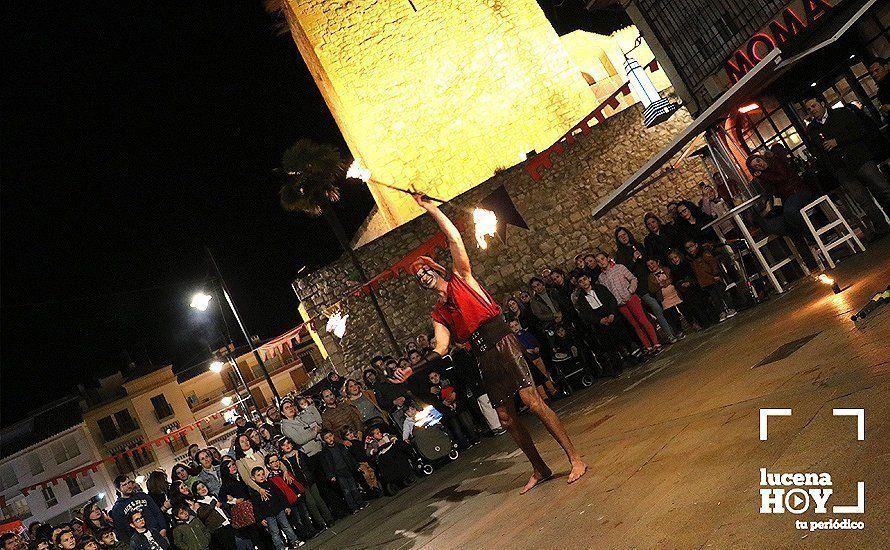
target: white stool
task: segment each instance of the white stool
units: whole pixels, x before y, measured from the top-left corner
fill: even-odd
[[[853,254],[857,252],[856,247],[861,251],[865,252],[865,247],[853,231],[845,219],[840,213],[831,198],[826,195],[823,195],[800,209],[803,219],[815,240],[820,251],[826,262],[834,269],[835,264],[830,254],[831,250],[843,244],[847,245]],[[810,213],[818,208],[830,219],[828,224],[819,228],[815,227],[810,217]],[[834,230],[839,238],[827,244],[823,238],[824,234]]]
[[[784,292],[785,277],[780,273],[778,274],[784,278],[782,283],[778,280],[777,273],[789,263],[796,262],[804,275],[809,275],[810,272],[791,239],[787,237],[781,237],[777,235],[767,235],[766,237],[754,242],[755,244],[751,251],[758,260],[765,272],[766,276],[778,293]],[[780,239],[784,241],[791,254],[786,257],[776,262],[767,245],[773,242]]]

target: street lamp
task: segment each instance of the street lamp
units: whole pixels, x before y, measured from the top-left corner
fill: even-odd
[[[237,322],[246,341],[260,367],[265,379],[268,384],[273,395],[276,405],[282,400],[275,386],[263,360],[259,353],[255,347],[233,301],[217,264],[209,248],[205,248],[207,256],[215,272],[224,298]],[[192,299],[190,306],[200,311],[205,311],[212,298],[209,294],[202,291],[195,294]],[[243,379],[235,361],[230,360],[243,383]],[[222,305],[217,301],[224,324],[225,322],[225,317],[222,310]],[[226,331],[231,343],[231,335],[228,334],[228,326],[226,323]]]
[[[230,407],[232,404],[233,400],[231,396],[224,396],[221,400],[221,404],[225,407]]]
[[[199,292],[194,294],[191,301],[190,306],[191,307],[200,311],[206,311],[212,298],[212,296],[203,292]]]
[[[218,374],[222,371],[224,364],[222,361],[216,360],[211,363],[209,367],[209,370],[213,372]]]

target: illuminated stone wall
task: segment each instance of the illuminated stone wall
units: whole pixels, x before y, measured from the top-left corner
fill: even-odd
[[[684,108],[666,122],[652,128],[643,127],[639,103],[598,124],[564,153],[554,156],[554,168],[544,171],[541,181],[533,181],[521,164],[499,173],[473,189],[453,199],[444,208],[448,216],[469,218],[468,212],[499,185],[504,185],[531,230],[508,227],[506,244],[494,239],[487,250],[479,250],[474,243],[472,222],[468,221],[464,236],[476,275],[501,303],[508,294],[527,285],[528,277],[537,274],[544,265],[569,267],[575,254],[601,249],[614,250],[614,228],[619,225],[630,227],[640,239],[645,235],[642,217],[649,210],[665,215],[665,202],[680,196],[698,201],[697,182],[708,179],[707,170],[699,157],[686,158],[679,167],[595,222],[591,211],[600,200],[644,164],[692,121]],[[322,329],[319,335],[337,369],[344,374],[364,367],[376,353],[390,353],[368,297],[347,297],[342,308],[350,316],[342,343]],[[382,282],[377,295],[397,339],[402,343],[431,328],[429,312],[436,297],[418,287],[413,277],[403,276]],[[378,274],[436,233],[434,222],[427,215],[408,222],[356,251],[368,274]],[[358,284],[349,262],[341,259],[295,282],[307,316],[317,315]],[[447,256],[447,251],[440,252],[440,259]]]
[[[514,166],[529,151],[546,149],[595,107],[595,98],[535,0],[413,0],[416,12],[407,0],[285,0],[284,10],[295,41],[355,157],[360,158],[376,180],[405,187],[411,186],[447,200],[490,178],[496,168]],[[371,184],[378,210],[366,226],[364,242],[417,216],[421,212],[408,196]]]

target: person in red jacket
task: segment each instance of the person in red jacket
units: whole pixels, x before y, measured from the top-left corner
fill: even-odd
[[[499,305],[475,278],[459,231],[443,212],[425,195],[415,194],[416,203],[431,215],[447,238],[453,263],[451,273],[429,258],[423,257],[414,262],[412,269],[422,287],[437,292],[439,299],[432,312],[436,346],[422,361],[412,366],[397,369],[393,376],[393,382],[404,382],[413,374],[436,363],[447,351],[453,338],[457,343],[470,342],[478,360],[484,384],[491,403],[497,411],[501,423],[508,431],[532,464],[534,470],[528,482],[519,493],[525,493],[541,482],[552,477],[552,472],[540,455],[528,432],[519,420],[515,405],[515,398],[517,394],[533,413],[538,417],[564,450],[571,464],[568,483],[576,482],[586,471],[587,465],[575,449],[560,418],[541,398],[537,392],[520,344],[507,325]]]

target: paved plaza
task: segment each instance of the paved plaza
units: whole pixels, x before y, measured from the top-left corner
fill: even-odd
[[[839,296],[812,280],[800,281],[792,290],[703,333],[692,334],[656,359],[555,404],[591,469],[576,485],[565,484],[568,465],[556,444],[535,420],[525,416],[545,457],[560,477],[521,497],[517,492],[529,476],[529,466],[507,436],[486,440],[458,460],[392,498],[381,498],[352,519],[344,520],[306,546],[314,548],[813,548],[880,548],[890,539],[888,515],[890,376],[890,307],[885,307],[857,327],[849,318],[876,292],[890,285],[890,239],[884,239],[864,253],[843,261],[833,273],[844,290]],[[760,514],[760,468],[772,473],[830,473],[833,491],[826,514],[816,514],[812,508],[801,514]],[[798,531],[794,520],[817,521],[848,518],[865,523],[862,531]],[[865,514],[832,514],[831,505],[856,505],[858,480],[866,482]],[[760,408],[791,408],[792,416],[770,418],[767,442],[759,439]],[[856,418],[832,416],[833,408],[865,408],[865,441],[857,441]]]

